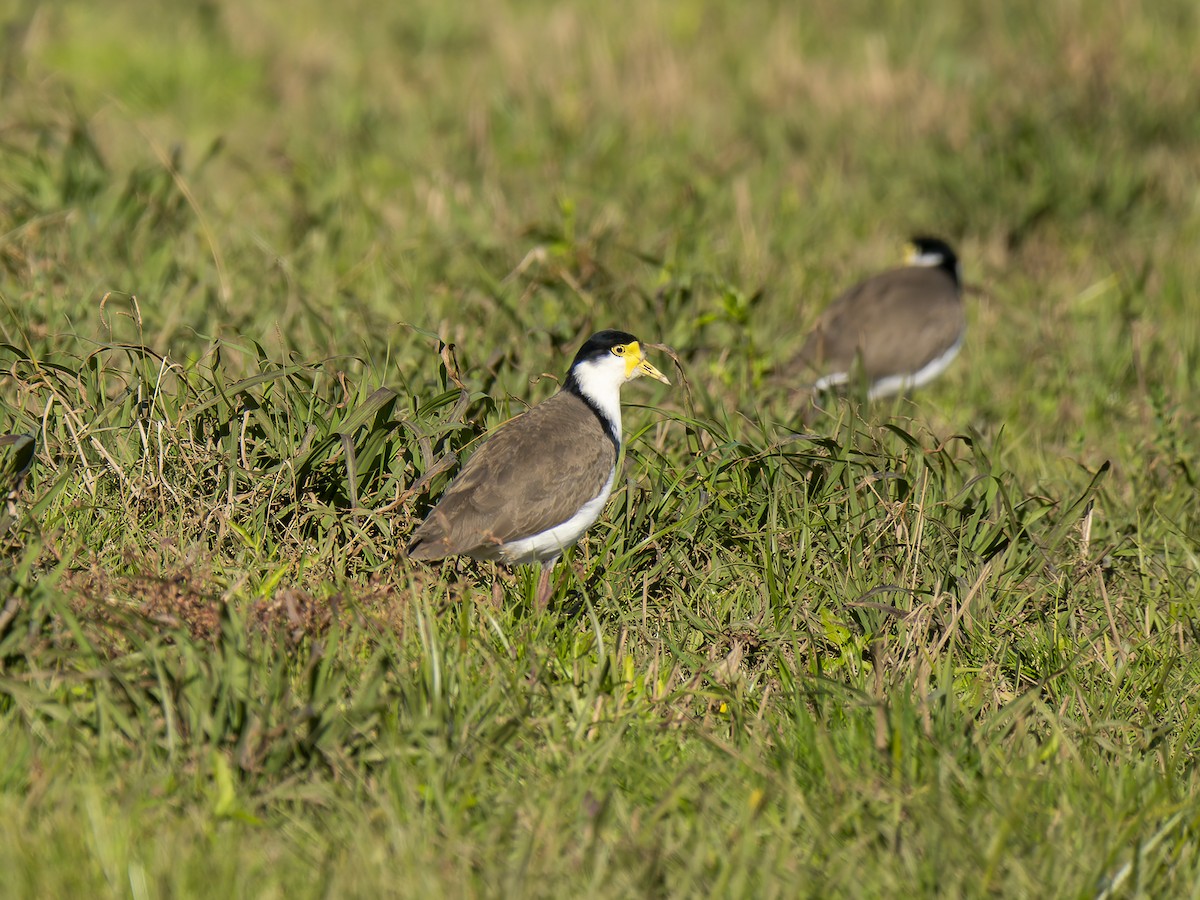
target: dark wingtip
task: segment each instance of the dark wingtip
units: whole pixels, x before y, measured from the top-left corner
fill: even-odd
[[[424,537],[416,537],[409,543],[404,552],[404,556],[408,559],[429,561],[442,559],[453,554],[446,545],[445,539],[431,540]]]

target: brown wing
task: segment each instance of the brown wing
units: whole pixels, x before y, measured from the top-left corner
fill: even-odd
[[[616,450],[596,415],[574,394],[561,392],[497,429],[474,453],[411,540],[408,556],[418,559],[436,559],[455,554],[491,557],[499,545],[540,533],[567,520],[600,493],[615,464]]]
[[[802,366],[814,376],[850,371],[861,352],[863,371],[871,380],[888,375],[915,372],[950,348],[961,334],[965,323],[960,296],[953,279],[938,268],[906,267],[888,271],[865,281],[837,298],[819,319],[799,355]]]

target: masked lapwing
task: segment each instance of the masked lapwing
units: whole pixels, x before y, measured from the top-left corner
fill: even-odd
[[[563,385],[556,394],[500,427],[475,451],[409,542],[408,557],[427,561],[457,555],[509,564],[539,563],[542,569],[537,592],[537,607],[544,608],[550,598],[550,569],[565,550],[575,544],[598,517],[612,489],[622,440],[620,389],[626,381],[645,375],[669,384],[668,379],[646,359],[636,337],[625,332],[610,330],[595,333],[577,352]]]
[[[909,242],[906,264],[871,277],[836,298],[817,321],[790,371],[795,375],[813,379],[807,387],[815,394],[863,379],[869,400],[895,394],[924,385],[942,373],[957,355],[963,343],[966,324],[962,299],[960,263],[954,250],[944,240],[920,235]]]

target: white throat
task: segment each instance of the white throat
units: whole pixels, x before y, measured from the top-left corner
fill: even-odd
[[[593,404],[610,423],[619,443],[622,441],[622,426],[620,400],[620,388],[626,379],[625,373],[626,369],[624,360],[614,355],[602,359],[583,362],[574,368],[573,373],[582,395]]]

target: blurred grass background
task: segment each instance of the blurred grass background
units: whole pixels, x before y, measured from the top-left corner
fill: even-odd
[[[2,1],[0,108],[0,432],[37,438],[6,442],[0,666],[0,853],[7,895],[599,894],[1157,896],[1185,894],[1196,882],[1197,382],[1200,374],[1200,13],[1192,2],[832,3],[406,3],[85,4]],[[622,327],[677,351],[686,387],[630,386],[625,477],[602,520],[575,553],[557,611],[534,614],[526,575],[501,582],[505,605],[493,609],[489,566],[412,567],[395,552],[479,434],[551,392],[580,339],[600,327]],[[956,244],[970,284],[968,344],[946,376],[909,400],[864,411],[840,405],[803,440],[764,373],[799,347],[808,324],[837,291],[890,264],[912,231],[934,231]]]

